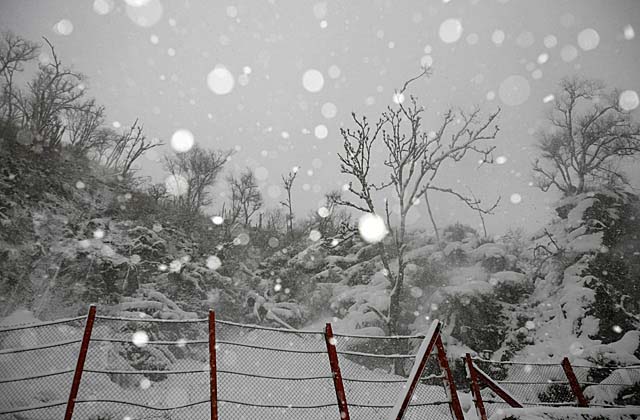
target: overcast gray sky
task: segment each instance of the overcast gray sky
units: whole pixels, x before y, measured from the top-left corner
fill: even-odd
[[[374,119],[392,100],[394,90],[420,71],[421,64],[432,64],[433,77],[416,85],[413,91],[427,107],[427,123],[438,122],[438,114],[451,105],[467,108],[477,104],[487,113],[502,107],[496,154],[505,163],[477,168],[474,161],[448,169],[441,179],[441,184],[473,189],[476,195],[489,201],[499,195],[504,197],[496,215],[488,219],[490,231],[500,234],[509,225],[534,229],[550,218],[549,206],[557,196],[540,192],[530,185],[536,128],[544,126],[544,113],[553,105],[549,98],[561,78],[575,73],[604,80],[610,87],[640,92],[640,29],[640,1],[571,0],[329,1],[271,0],[267,1],[121,0],[0,0],[0,25],[34,41],[45,35],[54,43],[61,58],[88,76],[90,94],[107,107],[109,124],[128,125],[139,116],[148,135],[169,143],[175,130],[188,129],[200,146],[238,150],[227,170],[254,167],[268,204],[275,205],[283,197],[280,175],[298,164],[301,168],[293,193],[298,215],[319,208],[323,192],[340,187],[348,179],[339,175],[336,153],[341,149],[340,125],[349,125],[351,110]],[[433,195],[436,216],[442,225],[459,220],[478,226],[473,214],[448,198]],[[141,161],[142,173],[160,181],[165,179],[158,159],[171,148],[167,147]],[[427,225],[426,208],[418,205],[411,222]]]

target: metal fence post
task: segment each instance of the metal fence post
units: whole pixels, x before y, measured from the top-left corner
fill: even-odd
[[[414,391],[426,366],[427,360],[435,345],[442,325],[439,320],[434,320],[431,325],[429,330],[419,349],[411,372],[404,387],[404,394],[400,395],[400,399],[396,403],[392,409],[389,419],[401,420],[403,417],[412,397]]]
[[[332,330],[331,324],[327,322],[324,333],[330,364],[340,415],[341,420],[350,420],[347,402],[338,360],[336,348],[336,342]]]
[[[470,354],[466,352],[465,359],[466,369],[471,383],[470,388],[475,401],[474,401],[477,412],[481,420],[487,420],[487,416],[486,412],[480,391],[477,377]]]
[[[443,345],[441,336],[439,333],[436,341],[437,353],[439,364],[442,370],[445,374],[445,387],[449,394],[451,410],[456,420],[464,420],[464,414],[460,402],[452,373],[447,359],[445,347]]]
[[[210,378],[210,398],[211,420],[217,420],[218,418],[217,384],[216,351],[215,324],[215,314],[213,310],[210,310],[208,315],[209,337],[209,356]]]
[[[96,306],[90,305],[83,336],[76,365],[72,384],[68,400],[64,420],[71,420],[72,418],[76,400],[81,380],[89,344],[96,314]]]
[[[503,388],[496,382],[487,374],[479,368],[477,366],[475,363],[472,363],[472,367],[475,371],[478,378],[479,378],[496,394],[512,407],[517,408],[524,408],[521,404]]]
[[[583,407],[588,407],[589,405],[588,401],[584,395],[581,388],[579,383],[568,358],[564,357],[561,364],[563,369],[566,376],[569,381],[572,391],[576,398],[578,402],[578,406]]]

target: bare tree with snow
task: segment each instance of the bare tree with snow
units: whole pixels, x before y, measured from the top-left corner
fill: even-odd
[[[231,207],[230,211],[234,221],[241,217],[242,224],[246,227],[249,225],[252,217],[263,205],[263,200],[253,172],[250,168],[246,168],[239,176],[231,175],[226,178],[231,191]]]
[[[224,165],[232,152],[228,151],[208,150],[195,145],[189,151],[165,157],[165,168],[175,177],[183,177],[186,181],[186,190],[175,199],[179,205],[184,208],[187,212],[196,213],[204,206],[211,204],[210,192],[209,190],[215,183]]]
[[[640,154],[640,126],[632,120],[630,113],[621,108],[619,101],[619,93],[615,91],[606,91],[602,82],[576,77],[563,79],[560,84],[560,92],[555,99],[554,106],[548,117],[551,126],[550,130],[540,135],[538,145],[542,156],[533,163],[533,170],[538,185],[544,192],[554,186],[566,196],[580,194],[597,185],[627,183],[620,165],[624,159]]]
[[[15,74],[24,71],[24,65],[35,58],[39,48],[38,44],[29,41],[9,31],[4,31],[0,36],[0,76],[2,79],[2,90],[0,100],[0,116],[5,124],[9,125],[15,123],[18,117],[16,112],[15,99]]]
[[[413,206],[419,202],[419,197],[429,190],[449,193],[461,199],[465,204],[480,206],[480,202],[436,181],[440,169],[445,162],[460,162],[469,153],[479,154],[484,161],[489,161],[493,147],[485,144],[495,138],[498,131],[495,121],[499,113],[499,109],[483,119],[478,108],[470,112],[450,109],[444,113],[442,123],[432,131],[423,126],[422,116],[424,109],[412,95],[406,105],[399,99],[397,107],[388,107],[375,124],[371,124],[366,117],[359,117],[352,113],[355,129],[345,128],[341,130],[344,151],[338,154],[341,165],[341,172],[354,179],[349,184],[349,191],[354,199],[339,199],[337,203],[363,212],[384,215],[391,238],[391,243],[378,242],[379,253],[386,274],[391,284],[390,301],[386,314],[376,310],[385,322],[390,335],[406,333],[408,328],[400,324],[401,312],[401,302],[405,277],[406,227],[407,217]],[[387,178],[375,183],[370,171],[372,165],[372,151],[381,142],[387,157],[383,163],[387,168]],[[428,75],[427,68],[421,74],[405,83],[402,89],[396,93],[396,98],[402,98],[411,83]],[[388,192],[384,197],[384,205],[380,206],[377,194]],[[397,201],[397,210],[392,212],[389,205],[392,200]],[[397,257],[397,269],[392,269],[391,256]],[[399,363],[395,369],[401,374],[402,367]]]

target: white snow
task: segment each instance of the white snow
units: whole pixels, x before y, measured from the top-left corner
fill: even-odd
[[[557,407],[553,408],[549,407],[533,407],[531,408],[507,408],[499,410],[489,418],[492,420],[504,420],[508,419],[523,420],[547,420],[551,419],[560,420],[595,420],[603,417],[609,420],[630,420],[638,417],[638,407],[618,408],[599,408]]]

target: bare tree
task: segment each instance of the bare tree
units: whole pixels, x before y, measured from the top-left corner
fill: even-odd
[[[238,176],[230,175],[227,179],[231,192],[231,212],[234,216],[234,221],[240,217],[245,227],[249,225],[251,217],[263,206],[263,200],[254,175],[249,167]]]
[[[494,147],[484,146],[484,140],[494,140],[499,128],[494,126],[499,110],[482,119],[478,108],[470,112],[448,110],[443,117],[443,121],[435,131],[429,131],[422,127],[423,107],[418,106],[416,99],[412,96],[408,105],[401,103],[396,107],[389,107],[381,116],[375,125],[370,125],[366,117],[359,118],[352,114],[356,129],[341,129],[344,153],[338,154],[342,171],[356,180],[349,183],[349,192],[355,197],[355,201],[339,199],[338,203],[366,213],[384,213],[392,241],[388,246],[383,240],[377,243],[383,266],[392,286],[389,307],[386,315],[376,311],[385,322],[390,335],[404,333],[406,328],[400,325],[402,292],[404,283],[407,215],[422,194],[429,190],[449,193],[468,203],[477,201],[463,195],[451,188],[436,185],[436,176],[444,162],[459,162],[470,152],[481,154],[483,161],[488,161]],[[370,172],[373,147],[381,141],[388,157],[383,163],[388,169],[388,176],[380,183],[374,183]],[[392,220],[388,197],[384,197],[384,208],[378,208],[376,193],[390,189],[398,204],[397,219]],[[426,68],[420,75],[406,82],[397,96],[403,95],[410,84],[421,77],[429,75]],[[397,269],[392,270],[391,254],[397,255]],[[399,374],[403,368],[399,363],[396,368]]]
[[[37,44],[29,41],[8,31],[0,33],[0,76],[2,79],[2,91],[0,101],[0,116],[6,124],[10,124],[14,122],[16,118],[15,111],[14,78],[15,74],[24,70],[24,64],[29,61],[35,58],[39,48]]]
[[[159,203],[159,202],[167,197],[167,189],[164,183],[157,183],[148,186],[146,190],[147,194],[153,199],[155,203]]]
[[[286,176],[282,175],[283,184],[287,194],[287,199],[279,203],[286,208],[288,212],[287,217],[287,233],[291,238],[293,234],[293,225],[294,215],[292,205],[292,199],[291,195],[292,187],[298,172],[299,168],[296,166]]]
[[[102,158],[102,162],[106,167],[117,171],[120,176],[125,177],[131,173],[133,164],[139,158],[147,151],[154,148],[162,145],[162,143],[152,141],[147,139],[143,132],[143,128],[136,119],[130,128],[119,134],[112,130],[96,132],[98,136],[106,136],[105,140],[98,138],[95,143],[97,148],[99,147]]]
[[[87,153],[90,149],[98,147],[100,139],[98,130],[104,122],[104,114],[105,110],[103,106],[97,106],[94,99],[88,101],[80,107],[67,109],[65,112],[65,122],[67,139],[72,149],[76,152],[82,154]]]
[[[12,93],[22,118],[22,126],[28,128],[36,136],[36,140],[45,148],[51,150],[60,146],[64,130],[64,124],[61,118],[64,112],[68,110],[81,108],[85,104],[81,104],[79,100],[84,96],[85,91],[81,84],[84,78],[81,74],[62,66],[53,46],[48,39],[44,38],[51,52],[50,62],[39,64],[39,70],[33,80],[28,83],[26,96],[17,90]]]
[[[288,225],[286,222],[286,217],[283,213],[281,208],[270,208],[266,210],[264,216],[265,224],[265,228],[270,231],[279,233],[283,231]]]
[[[548,117],[551,127],[550,131],[540,136],[538,144],[542,157],[534,162],[533,169],[538,187],[545,191],[554,186],[566,196],[582,193],[599,184],[626,182],[624,175],[618,166],[623,159],[640,153],[640,126],[631,120],[631,115],[620,107],[617,92],[606,92],[603,84],[598,81],[574,77],[561,80],[560,91],[556,98],[554,106]]]
[[[465,202],[466,205],[477,213],[480,219],[483,230],[483,239],[488,237],[485,219],[485,216],[493,214],[493,212],[498,205],[501,199],[500,195],[496,201],[491,207],[487,208],[483,208],[481,205],[481,201],[476,197],[471,188],[467,187],[470,195],[471,200]]]
[[[189,212],[194,213],[198,212],[202,207],[211,204],[209,188],[213,186],[224,165],[233,152],[227,151],[207,150],[196,145],[191,149],[184,153],[169,156],[165,156],[165,167],[173,176],[185,178],[186,184],[186,191],[175,199],[183,208]]]
[[[325,194],[325,199],[324,208],[314,211],[310,219],[311,225],[321,233],[323,237],[330,237],[338,235],[343,235],[356,229],[351,224],[351,214],[345,208],[341,208],[338,204],[341,198],[341,191],[337,190],[332,190]]]

